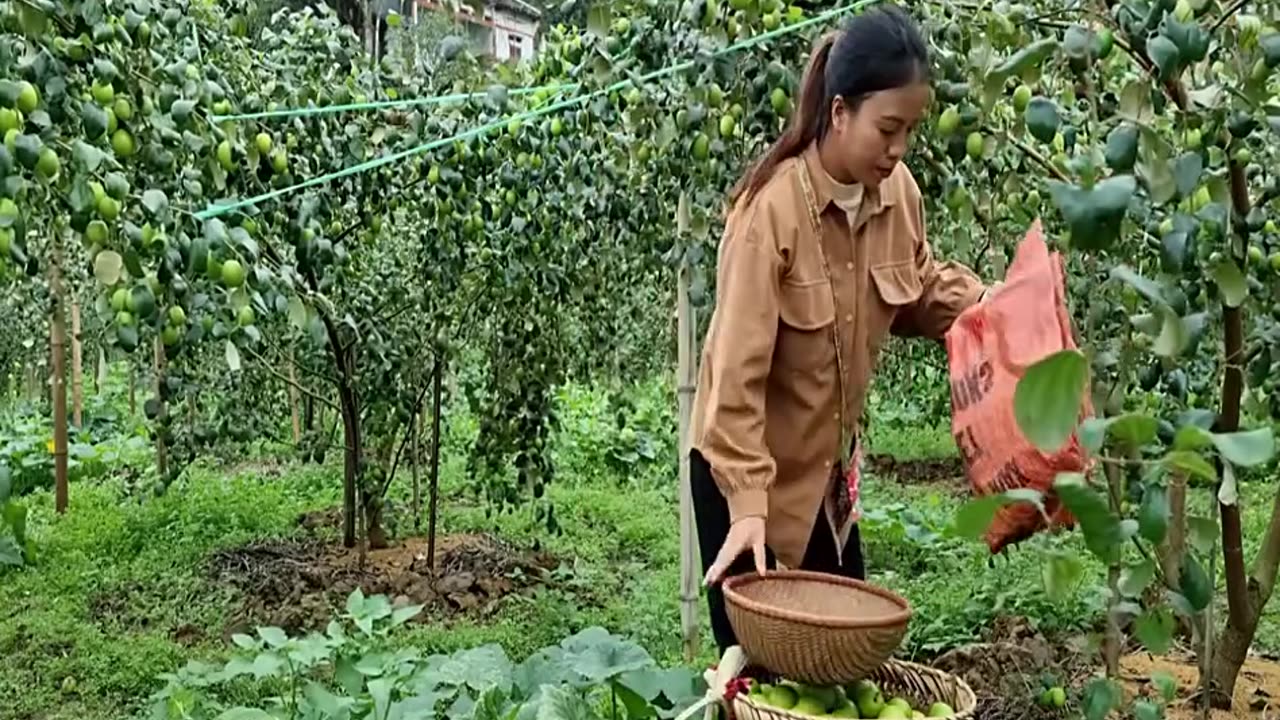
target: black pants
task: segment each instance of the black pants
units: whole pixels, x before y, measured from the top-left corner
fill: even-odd
[[[731,523],[728,504],[713,480],[709,464],[698,451],[691,452],[690,476],[693,506],[704,573],[710,568],[728,534]],[[865,579],[865,574],[858,527],[854,525],[838,561],[835,541],[821,507],[800,569],[829,573],[855,579]],[[711,586],[707,590],[712,631],[721,654],[729,647],[738,643],[728,619],[722,591],[718,586]],[[754,557],[749,550],[733,562],[725,576],[754,571]],[[766,562],[770,569],[775,567],[774,553],[766,547]]]

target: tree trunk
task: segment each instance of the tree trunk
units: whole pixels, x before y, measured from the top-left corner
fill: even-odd
[[[315,422],[315,408],[314,399],[308,394],[303,400],[303,426],[304,430],[309,432],[314,428]]]
[[[1221,637],[1214,644],[1217,650],[1212,662],[1204,665],[1212,667],[1211,696],[1214,706],[1221,709],[1230,709],[1237,676],[1256,631],[1261,607],[1255,603],[1256,581],[1246,574],[1242,543],[1242,525],[1239,501],[1231,504],[1219,503],[1223,565],[1226,580],[1228,605],[1227,622]],[[1221,433],[1236,432],[1239,428],[1244,379],[1243,374],[1244,342],[1242,308],[1223,306],[1223,326],[1224,367],[1221,396],[1221,408],[1214,430]],[[1248,225],[1242,221],[1250,212],[1250,201],[1244,167],[1236,162],[1233,154],[1229,162],[1229,184],[1233,214],[1240,219],[1235,225],[1242,241],[1238,252],[1232,252],[1232,261],[1242,265],[1245,261],[1244,253],[1248,240]],[[1272,525],[1278,522],[1273,514]],[[1212,632],[1212,627],[1207,627],[1205,632]]]
[[[72,389],[73,423],[79,429],[83,424],[83,361],[81,335],[81,321],[79,304],[73,295],[70,306],[72,333]]]
[[[60,263],[59,238],[55,236],[53,240],[54,247],[49,268],[49,277],[51,301],[50,331],[51,339],[51,380],[55,477],[55,511],[60,514],[65,513],[68,507],[67,410],[65,379],[65,359],[66,331],[63,307],[64,302]]]
[[[290,401],[291,423],[294,444],[297,445],[301,442],[301,426],[299,408],[299,392],[298,392],[293,350],[290,349],[288,364],[288,376],[290,381],[288,388]]]
[[[106,383],[109,369],[105,350],[100,344],[97,349],[97,354],[95,384],[95,394],[101,394],[102,390]]]
[[[339,395],[343,427],[344,446],[343,537],[344,547],[349,548],[355,547],[356,541],[357,486],[359,474],[360,456],[360,423],[357,400],[354,391],[344,382],[339,388]]]
[[[1119,661],[1124,642],[1118,615],[1118,607],[1121,596],[1119,585],[1121,573],[1121,562],[1118,558],[1108,566],[1108,581],[1109,595],[1107,605],[1106,629],[1103,647],[1106,675],[1109,680],[1116,680],[1119,676]],[[1124,509],[1120,506],[1121,490],[1121,471],[1116,465],[1107,465],[1104,470],[1108,486],[1108,494],[1110,510],[1113,514],[1120,515]]]
[[[136,369],[131,362],[129,362],[128,393],[128,404],[130,417],[136,417]]]

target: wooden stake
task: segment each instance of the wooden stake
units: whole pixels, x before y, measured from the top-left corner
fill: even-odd
[[[288,362],[289,391],[292,427],[294,444],[297,445],[301,442],[301,423],[299,407],[299,393],[297,389],[297,384],[293,349],[290,347]]]
[[[59,238],[54,230],[52,261],[49,266],[49,277],[51,302],[50,332],[51,338],[51,380],[55,476],[55,509],[58,514],[66,513],[68,505],[68,465],[67,450],[68,442],[65,376],[65,361],[66,329],[63,311],[64,291],[61,275]]]
[[[81,334],[81,321],[79,303],[73,295],[70,306],[72,333],[72,371],[72,399],[73,413],[72,422],[78,428],[83,426],[83,364]]]
[[[442,391],[443,358],[438,355],[434,367],[433,387],[432,450],[429,484],[428,556],[426,565],[434,573],[436,535],[437,533],[438,483],[440,459],[440,431]]]
[[[421,486],[419,468],[419,436],[421,412],[420,407],[415,409],[411,417],[409,430],[411,439],[410,454],[412,485],[412,503],[415,535],[420,534],[421,524]]]
[[[686,262],[682,262],[677,272],[677,395],[679,414],[679,459],[681,570],[680,588],[682,636],[685,661],[692,661],[698,653],[699,637],[699,616],[698,612],[700,564],[696,539],[696,530],[692,506],[690,467],[690,424],[693,400],[697,379],[695,352],[697,330],[694,310],[689,300],[690,272]],[[685,236],[688,225],[688,202],[686,194],[681,194],[677,211],[677,229],[680,236]]]

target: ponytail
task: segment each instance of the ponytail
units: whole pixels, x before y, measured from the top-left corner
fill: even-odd
[[[820,38],[811,55],[802,79],[798,102],[785,130],[764,155],[752,165],[731,191],[729,198],[730,209],[740,202],[749,202],[766,184],[783,161],[800,155],[809,144],[821,138],[825,132],[830,116],[830,100],[827,96],[826,70],[832,49],[840,32],[831,32]]]

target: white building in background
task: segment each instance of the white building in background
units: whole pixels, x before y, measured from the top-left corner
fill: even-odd
[[[456,19],[466,25],[474,52],[491,57],[499,61],[530,59],[536,52],[541,10],[524,0],[484,0],[482,14],[468,2],[457,3]],[[417,0],[414,12],[429,11],[450,12],[448,0]]]

